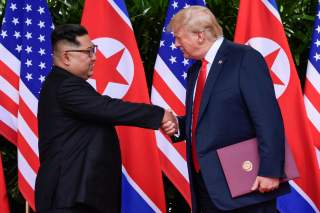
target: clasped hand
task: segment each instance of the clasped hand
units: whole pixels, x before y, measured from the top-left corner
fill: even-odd
[[[161,130],[166,134],[170,136],[171,136],[178,132],[178,122],[176,117],[173,113],[172,110],[168,109],[164,111],[166,112],[165,113],[161,124]]]
[[[258,191],[262,193],[269,192],[270,192],[277,189],[279,186],[280,182],[279,178],[274,178],[258,176],[257,177],[253,185],[251,190],[254,191],[258,190]]]

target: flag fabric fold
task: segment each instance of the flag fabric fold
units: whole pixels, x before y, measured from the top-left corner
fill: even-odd
[[[37,109],[38,98],[41,86],[52,66],[50,37],[53,26],[51,17],[46,0],[7,0],[0,35],[0,133],[8,140],[18,146],[18,179],[19,189],[29,204],[34,210],[34,188],[37,171],[39,166],[38,153]]]
[[[259,51],[264,57],[269,67],[279,105],[281,110],[285,128],[286,138],[291,148],[300,173],[300,178],[290,182],[292,192],[287,195],[278,198],[277,206],[279,211],[291,213],[296,212],[319,212],[320,204],[320,176],[313,142],[306,112],[303,101],[303,97],[299,80],[297,73],[287,40],[275,0],[253,0],[251,1],[241,0],[237,20],[235,35],[235,42],[250,45]]]
[[[120,98],[127,101],[150,103],[144,71],[134,34],[126,7],[122,0],[97,0],[93,1],[89,0],[85,2],[82,19],[82,24],[88,29],[89,35],[95,44],[98,45],[97,58],[94,70],[93,78],[88,81],[101,93],[116,98]],[[155,139],[154,132],[150,130],[132,127],[116,127],[120,142],[123,168],[122,189],[122,212],[166,212],[162,176]]]
[[[152,103],[163,107],[172,109],[176,115],[185,115],[185,104],[186,84],[187,70],[194,62],[194,61],[184,58],[182,52],[174,44],[175,42],[173,34],[166,32],[166,28],[172,18],[178,11],[191,5],[205,5],[205,0],[169,0],[167,12],[162,32],[159,49],[154,68],[153,82],[151,96]],[[183,196],[189,205],[191,206],[191,202],[188,172],[187,167],[185,142],[173,144],[172,143],[169,137],[168,137],[160,131],[156,131],[156,138],[162,170],[169,179]]]
[[[6,184],[5,179],[4,172],[2,164],[1,153],[0,156],[0,209],[2,213],[10,213],[10,210],[9,206],[7,193],[6,188]]]

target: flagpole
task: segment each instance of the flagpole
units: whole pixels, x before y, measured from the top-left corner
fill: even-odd
[[[30,213],[30,209],[27,201],[25,203],[25,213]]]

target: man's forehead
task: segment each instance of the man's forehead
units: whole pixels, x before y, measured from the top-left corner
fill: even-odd
[[[181,26],[173,32],[175,37],[179,36],[177,37],[179,37],[184,34],[186,33],[186,27],[185,26]]]
[[[89,36],[90,35],[84,35],[80,36],[77,36],[76,38],[77,40],[80,44],[81,46],[85,45],[83,46],[91,45],[93,44]]]

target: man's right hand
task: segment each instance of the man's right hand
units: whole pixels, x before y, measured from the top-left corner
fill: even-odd
[[[165,110],[164,116],[161,124],[161,128],[164,133],[170,136],[174,135],[178,130],[178,124],[176,116],[175,116],[171,110],[167,109],[168,110]]]

